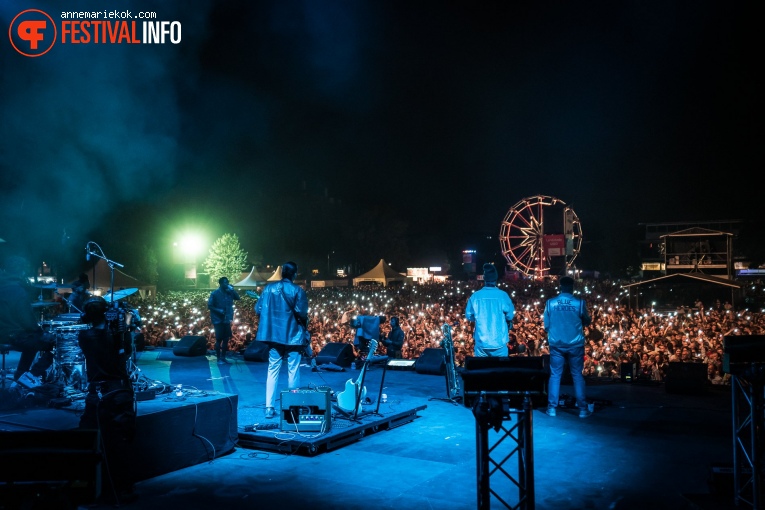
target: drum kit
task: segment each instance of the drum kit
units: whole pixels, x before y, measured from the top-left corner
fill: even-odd
[[[90,324],[82,323],[83,314],[79,313],[60,313],[47,320],[42,320],[38,323],[44,331],[55,335],[54,355],[52,363],[45,376],[45,382],[56,382],[81,391],[85,391],[87,386],[85,357],[78,343],[79,331],[90,329]],[[107,293],[104,297],[107,302],[115,302],[137,292],[138,288],[131,288]],[[44,308],[60,305],[58,301],[38,301],[32,303],[32,309]],[[38,357],[44,354],[39,352]]]

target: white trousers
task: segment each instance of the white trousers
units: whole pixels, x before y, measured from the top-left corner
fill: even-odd
[[[282,360],[286,357],[288,370],[288,389],[295,389],[300,387],[300,380],[299,367],[302,360],[302,352],[295,350],[291,345],[288,351],[287,346],[274,344],[269,351],[269,360],[266,390],[266,408],[271,407],[276,408],[275,402],[277,381],[282,364]]]

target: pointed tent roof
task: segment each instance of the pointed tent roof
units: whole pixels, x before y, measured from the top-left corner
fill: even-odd
[[[406,276],[394,270],[382,259],[380,259],[379,263],[373,268],[367,272],[353,279],[353,284],[356,285],[366,282],[371,282],[382,283],[384,286],[393,281],[407,282],[407,277]]]
[[[689,285],[696,284],[694,293],[698,296],[699,291],[704,288],[709,289],[719,288],[725,290],[730,290],[730,302],[735,303],[736,292],[742,288],[742,285],[732,280],[726,278],[713,276],[698,272],[693,272],[689,273],[678,273],[666,275],[651,279],[623,285],[622,288],[626,288],[631,293],[632,288],[639,289],[644,286],[662,288],[670,288],[673,281],[681,285]],[[640,293],[636,293],[636,304],[639,309],[639,301],[641,297],[645,300],[647,296]],[[674,296],[681,299],[683,293],[681,289],[675,288]],[[631,306],[631,296],[630,294],[630,308]]]
[[[234,284],[235,287],[255,287],[262,286],[268,279],[256,270],[254,265],[249,275],[242,280]]]
[[[713,276],[698,272],[693,272],[691,273],[679,273],[662,276],[656,278],[623,285],[621,286],[624,288],[638,287],[664,280],[682,280],[687,279],[720,285],[736,289],[740,289],[742,285],[726,278],[718,277]]]
[[[700,227],[692,227],[687,229],[678,231],[660,236],[662,238],[673,237],[696,236],[728,236],[732,238],[733,234],[726,232],[708,229]]]
[[[274,273],[269,277],[267,281],[272,282],[277,281],[281,281],[282,279],[282,266],[278,266]]]

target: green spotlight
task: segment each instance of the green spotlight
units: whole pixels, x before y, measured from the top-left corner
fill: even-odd
[[[182,252],[187,255],[191,256],[195,256],[201,253],[203,249],[203,241],[200,235],[196,234],[185,234],[181,239],[179,243],[179,247]]]

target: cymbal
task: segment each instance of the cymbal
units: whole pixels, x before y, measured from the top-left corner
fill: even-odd
[[[139,290],[136,288],[129,288],[127,289],[123,289],[116,291],[112,294],[113,293],[108,293],[103,296],[106,301],[116,301],[124,298],[137,292]]]
[[[44,307],[55,306],[59,304],[59,302],[53,301],[35,301],[37,302],[32,302],[31,305],[34,308],[39,308]]]
[[[58,285],[54,282],[50,283],[40,283],[32,284],[32,286],[36,288],[47,289],[54,289],[58,287]]]

